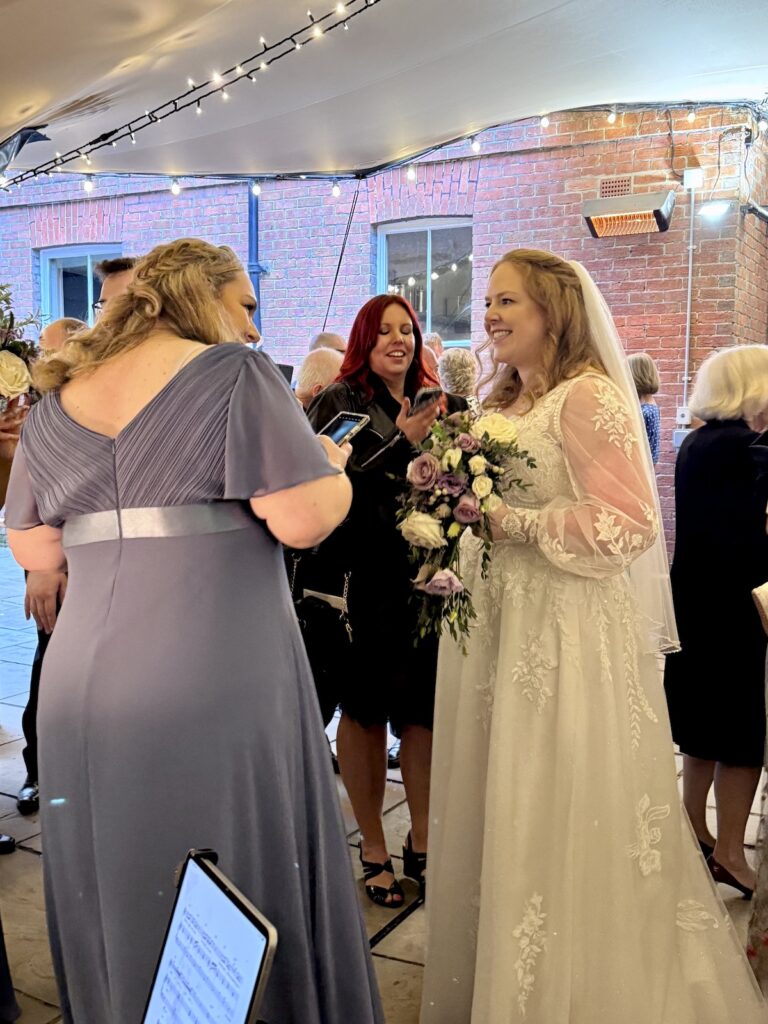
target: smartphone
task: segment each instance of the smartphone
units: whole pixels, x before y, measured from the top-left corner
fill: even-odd
[[[319,434],[330,437],[338,445],[347,443],[363,429],[370,421],[370,417],[365,414],[350,412],[340,412],[320,430]]]
[[[422,388],[417,392],[408,415],[411,416],[425,406],[434,403],[442,397],[443,392],[441,388],[437,387],[430,387],[428,388]]]

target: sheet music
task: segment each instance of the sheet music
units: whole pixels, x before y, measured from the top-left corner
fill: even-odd
[[[145,1018],[145,1024],[245,1024],[261,962],[266,950],[266,938],[193,861],[188,864],[153,988],[152,996]]]

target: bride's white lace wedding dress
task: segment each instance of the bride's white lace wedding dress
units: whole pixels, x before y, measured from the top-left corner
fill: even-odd
[[[421,1023],[430,1024],[755,1024],[766,1021],[766,1006],[681,809],[658,657],[640,619],[626,567],[652,543],[656,530],[654,502],[622,393],[608,378],[590,373],[557,386],[516,421],[521,445],[536,458],[537,469],[525,472],[529,490],[511,490],[504,527],[509,539],[495,543],[488,580],[480,579],[478,540],[465,535],[462,567],[478,612],[466,657],[451,640],[441,643],[435,735],[428,894],[428,945]]]

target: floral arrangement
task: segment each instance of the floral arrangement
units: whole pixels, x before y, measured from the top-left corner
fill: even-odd
[[[29,367],[38,355],[38,348],[32,343],[24,340],[25,329],[30,325],[39,326],[39,318],[35,315],[29,315],[20,321],[15,317],[12,307],[10,286],[0,284],[0,413],[6,412],[11,405],[18,404],[19,396],[28,394],[32,386],[32,379]]]
[[[490,561],[491,531],[489,516],[503,504],[502,493],[515,485],[526,487],[521,479],[511,477],[515,461],[520,460],[533,469],[535,461],[517,447],[517,432],[512,422],[499,412],[478,416],[463,411],[437,421],[426,440],[419,446],[421,453],[408,465],[407,478],[411,488],[402,496],[398,528],[409,545],[411,561],[418,566],[414,585],[420,605],[418,623],[419,638],[431,633],[440,634],[445,625],[454,638],[463,642],[476,615],[470,593],[462,581],[460,563],[460,539],[467,526],[483,541],[481,574],[486,577]]]

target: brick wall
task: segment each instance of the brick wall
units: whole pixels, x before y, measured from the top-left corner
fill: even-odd
[[[566,112],[551,115],[547,129],[534,118],[481,133],[482,152],[474,154],[467,143],[454,144],[416,162],[417,180],[408,181],[405,167],[383,172],[364,182],[343,181],[340,198],[331,195],[330,182],[264,181],[259,202],[260,259],[270,270],[261,280],[262,329],[270,350],[283,361],[299,363],[311,335],[324,327],[347,334],[357,309],[376,289],[376,226],[410,218],[471,216],[474,235],[473,340],[481,340],[484,287],[490,267],[504,250],[520,245],[547,248],[584,262],[604,291],[628,351],[647,350],[659,362],[664,455],[657,474],[668,524],[672,507],[674,410],[682,403],[688,273],[690,196],[680,185],[683,168],[701,166],[706,180],[696,196],[697,206],[711,194],[734,199],[730,213],[717,223],[694,217],[695,244],[692,281],[691,368],[693,372],[710,349],[737,342],[768,340],[768,237],[765,224],[739,211],[750,184],[753,201],[768,203],[768,139],[757,135],[747,160],[740,126],[751,120],[745,108],[717,107],[698,110],[692,124],[683,111],[636,110],[620,113],[614,126],[607,123],[606,112]],[[87,197],[78,178],[59,176],[0,195],[0,278],[13,284],[16,303],[22,313],[41,301],[35,274],[36,254],[47,247],[87,242],[121,242],[124,253],[139,254],[158,242],[195,234],[233,247],[244,260],[248,252],[248,183],[223,180],[184,181],[181,196],[171,196],[166,178],[97,178],[94,192]],[[669,232],[596,240],[588,233],[581,214],[582,201],[598,197],[602,177],[632,174],[634,192],[675,189],[677,204]],[[350,232],[333,299],[329,300],[347,225]],[[357,203],[350,223],[350,211],[357,190]]]

